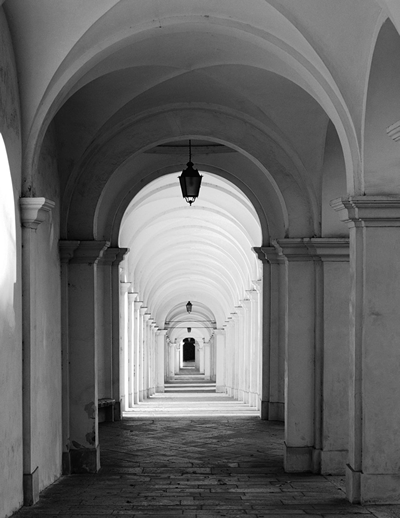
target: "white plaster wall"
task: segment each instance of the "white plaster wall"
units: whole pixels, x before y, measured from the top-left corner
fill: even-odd
[[[34,185],[36,195],[45,197],[57,203],[52,212],[38,228],[37,233],[39,258],[36,275],[37,327],[37,346],[34,362],[33,392],[36,396],[35,422],[34,427],[35,462],[39,467],[39,489],[41,490],[58,478],[61,474],[62,433],[61,426],[61,384],[61,296],[60,267],[58,247],[59,235],[59,193],[54,134],[51,126],[44,141]]]
[[[329,203],[334,199],[345,196],[347,192],[345,165],[343,153],[339,138],[333,124],[329,123],[327,128],[324,158],[322,169],[321,232],[321,237],[346,237],[348,234],[348,227],[340,219]]]
[[[0,8],[0,161],[0,333],[0,467],[0,517],[8,516],[22,505],[22,382],[21,378],[22,364],[21,311],[21,263],[20,250],[21,236],[18,210],[14,209],[19,197],[21,180],[20,173],[21,155],[20,148],[19,99],[12,45],[3,9]],[[6,161],[5,148],[8,156]],[[5,145],[3,149],[3,138]]]

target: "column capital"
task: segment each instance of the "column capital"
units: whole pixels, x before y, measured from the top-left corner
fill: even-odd
[[[117,248],[113,247],[111,248],[107,248],[99,259],[98,262],[99,265],[114,265],[118,266],[129,249],[125,248]]]
[[[79,246],[75,249],[73,257],[70,260],[71,263],[76,264],[89,264],[87,265],[97,264],[98,259],[102,256],[103,252],[107,249],[109,245],[109,241],[98,241],[95,240],[91,241],[80,241]]]
[[[249,300],[250,302],[256,300],[258,296],[258,290],[254,289],[246,290],[247,296],[248,294]]]
[[[131,303],[136,301],[136,299],[138,295],[138,293],[134,292],[128,292],[128,296],[129,300]]]
[[[60,240],[59,243],[59,252],[61,263],[68,263],[73,256],[75,251],[78,247],[80,243],[80,241],[76,241]]]
[[[21,223],[23,228],[30,228],[36,230],[40,224],[44,221],[47,213],[52,211],[55,206],[55,202],[52,201],[43,197],[32,197],[28,198],[20,198]]]
[[[221,328],[217,328],[219,329],[214,329],[214,335],[219,336],[224,336],[225,334],[225,329]]]
[[[275,246],[270,246],[266,247],[262,247],[259,249],[260,253],[264,254],[265,261],[271,264],[280,264],[284,263],[284,258],[279,251]]]
[[[392,227],[400,226],[400,197],[396,196],[351,196],[346,198],[339,198],[334,200],[330,203],[333,209],[338,212],[342,221],[347,222],[349,226]]]
[[[140,308],[140,312],[141,316],[144,316],[148,308],[147,306],[142,305]],[[143,302],[142,303],[143,305]]]
[[[279,254],[283,256],[289,262],[301,262],[314,260],[310,254],[307,247],[302,238],[288,238],[274,241],[274,246],[277,250]]]
[[[144,321],[147,323],[151,317],[151,313],[149,312],[144,312],[143,315],[144,317]],[[142,308],[147,310],[148,308],[147,306],[146,308]]]
[[[251,300],[249,299],[243,299],[241,302],[241,304],[244,310],[248,310],[251,304]]]
[[[139,310],[143,304],[143,301],[139,300],[135,300],[134,305],[136,310],[137,309]]]
[[[167,329],[158,329],[156,332],[158,336],[166,336],[167,332]]]
[[[130,249],[128,248],[111,247],[106,251],[110,251],[110,253],[114,253],[115,257],[113,262],[113,266],[117,266],[121,263],[124,258],[130,251]]]
[[[261,279],[259,280],[253,280],[252,283],[254,287],[254,289],[258,292],[256,293],[261,293],[262,289],[262,281]]]
[[[132,283],[130,282],[126,282],[120,281],[120,290],[122,294],[128,293],[132,286]]]
[[[309,239],[303,239],[309,251],[310,255],[317,257],[323,261],[334,262],[349,262],[349,239],[345,238],[313,238]]]

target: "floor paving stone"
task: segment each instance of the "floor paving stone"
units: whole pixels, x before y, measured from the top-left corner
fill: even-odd
[[[256,417],[219,417],[214,415],[210,417],[127,418],[120,422],[100,424],[100,436],[102,468],[97,475],[76,475],[64,477],[41,493],[40,502],[34,506],[22,508],[14,517],[19,518],[55,517],[60,518],[151,517],[204,518],[228,517],[253,518],[341,518],[362,516],[380,518],[400,518],[400,506],[370,506],[350,505],[345,498],[343,478],[318,476],[313,474],[286,474],[283,470],[283,427],[281,423],[262,421]]]

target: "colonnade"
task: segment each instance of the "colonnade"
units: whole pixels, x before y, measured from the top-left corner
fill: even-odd
[[[260,409],[262,419],[285,420],[285,469],[289,472],[311,471],[326,473],[343,473],[347,461],[350,498],[356,501],[362,491],[372,491],[372,483],[382,466],[371,448],[377,447],[378,433],[364,422],[376,423],[375,417],[387,396],[391,402],[398,394],[390,333],[397,337],[397,320],[392,318],[389,325],[384,318],[395,298],[389,277],[383,280],[382,264],[395,269],[395,256],[387,253],[384,245],[396,228],[397,207],[391,201],[373,200],[355,214],[354,201],[338,202],[336,207],[352,227],[349,268],[349,240],[345,238],[282,239],[255,250],[263,265],[263,279],[256,282],[220,329],[214,329],[210,340],[200,345],[203,352],[201,370],[215,380],[217,389]],[[170,340],[166,329],[159,329],[144,303],[132,289],[132,284],[120,279],[120,262],[127,250],[109,247],[107,241],[65,241],[60,244],[63,278],[63,363],[64,375],[63,413],[65,472],[96,471],[99,467],[97,398],[112,397],[117,401],[117,418],[127,409],[164,389],[164,381],[173,375],[179,362],[178,342]],[[379,479],[390,478],[391,458],[389,454],[385,457],[389,466]],[[366,465],[370,471],[367,475],[359,468]],[[368,325],[368,333],[360,331]],[[387,225],[383,234],[381,224]]]

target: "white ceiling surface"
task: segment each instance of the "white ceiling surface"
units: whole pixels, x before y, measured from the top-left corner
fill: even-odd
[[[132,201],[125,214],[121,228],[119,245],[131,250],[126,260],[127,268],[127,280],[132,281],[134,290],[145,304],[160,328],[164,328],[165,321],[188,319],[184,325],[195,327],[197,321],[215,321],[220,328],[240,301],[247,298],[246,290],[252,289],[252,281],[260,279],[260,264],[251,247],[262,245],[261,227],[255,210],[245,195],[230,182],[213,174],[201,172],[203,179],[199,197],[191,207],[182,197],[177,173],[166,175],[147,185]],[[193,304],[193,312],[189,318],[185,305],[189,299]]]

